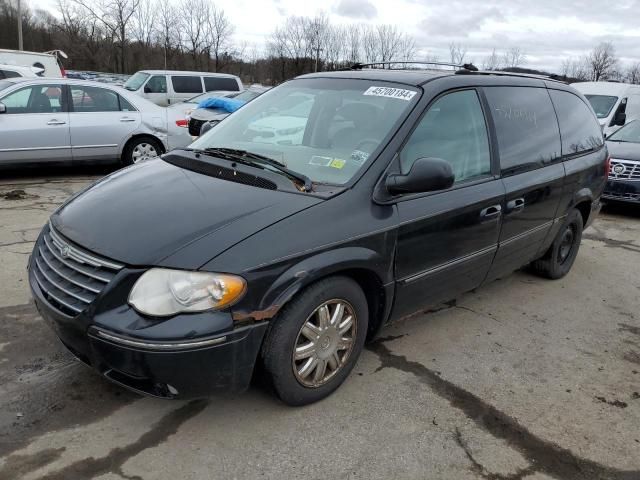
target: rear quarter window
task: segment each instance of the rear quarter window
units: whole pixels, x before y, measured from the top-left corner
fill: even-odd
[[[561,145],[557,119],[548,93],[545,88],[527,87],[485,87],[484,90],[488,101],[495,126],[498,142],[502,175],[508,175],[539,168],[561,158]]]
[[[192,93],[194,94],[203,92],[202,87],[202,82],[201,77],[197,76],[172,76],[171,79],[174,92],[179,93]]]
[[[239,86],[237,80],[233,78],[217,77],[204,77],[205,92],[214,91],[218,90],[225,91],[239,91]]]
[[[602,131],[598,122],[593,112],[581,98],[569,92],[554,90],[550,90],[550,94],[557,113],[562,140],[562,151],[563,155],[574,155],[600,148],[604,143]]]

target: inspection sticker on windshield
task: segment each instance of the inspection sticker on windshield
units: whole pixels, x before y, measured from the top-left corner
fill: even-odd
[[[384,97],[401,99],[403,100],[410,101],[414,97],[417,92],[411,90],[405,89],[378,86],[378,87],[373,86],[367,89],[363,94],[363,95]]]

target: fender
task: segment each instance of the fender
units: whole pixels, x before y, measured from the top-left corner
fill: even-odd
[[[258,320],[264,320],[274,317],[283,306],[294,297],[297,293],[310,284],[324,277],[346,271],[358,270],[375,276],[381,287],[393,282],[393,246],[389,246],[391,252],[382,254],[366,247],[352,246],[325,251],[303,259],[299,262],[292,265],[279,275],[260,299],[256,310],[252,312],[240,311],[233,311],[234,320],[245,320],[251,318]],[[392,299],[388,299],[386,303],[390,303]]]
[[[584,201],[592,203],[594,199],[593,193],[591,189],[586,187],[580,189],[574,194],[571,207],[572,208]]]

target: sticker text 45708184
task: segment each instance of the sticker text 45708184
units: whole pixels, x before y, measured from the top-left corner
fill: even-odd
[[[418,93],[412,90],[398,88],[374,86],[367,89],[363,94],[369,96],[378,96],[382,97],[395,98],[404,100],[409,101]]]

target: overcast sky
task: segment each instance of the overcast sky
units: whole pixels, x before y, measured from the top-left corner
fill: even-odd
[[[449,60],[448,45],[452,42],[463,44],[468,48],[467,60],[472,60],[477,64],[495,48],[499,50],[515,46],[520,47],[527,55],[527,67],[558,70],[563,58],[582,56],[600,41],[612,41],[623,64],[640,61],[640,0],[615,0],[611,1],[577,0],[303,0],[215,0],[215,4],[224,9],[235,25],[237,40],[246,41],[262,46],[266,36],[289,15],[313,15],[322,10],[328,13],[333,23],[384,23],[395,24],[403,31],[414,36],[421,55],[438,55],[443,62]],[[31,0],[29,5],[43,7],[55,12],[55,0]]]

